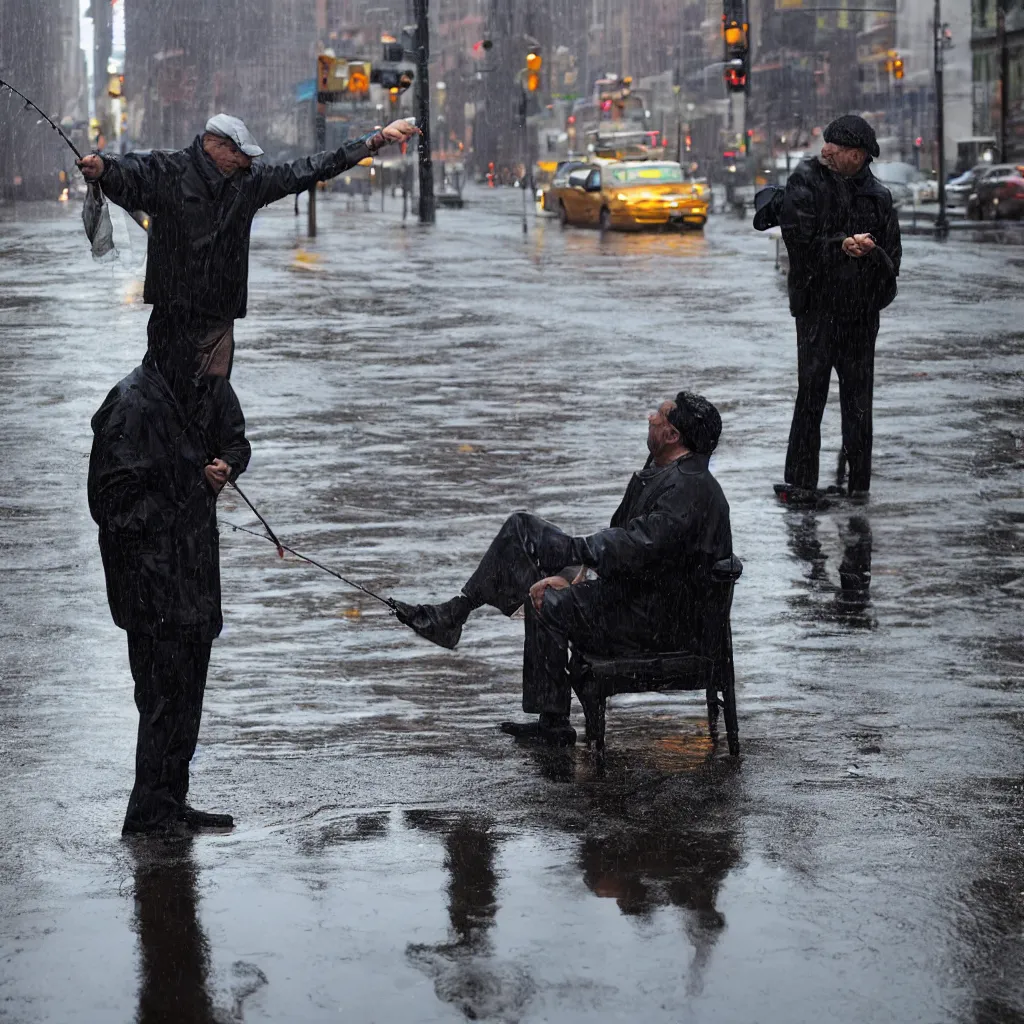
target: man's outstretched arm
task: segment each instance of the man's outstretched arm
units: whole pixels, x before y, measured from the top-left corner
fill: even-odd
[[[349,169],[367,157],[372,156],[385,145],[405,141],[421,131],[406,120],[398,120],[379,131],[345,144],[337,150],[317,153],[286,164],[265,166],[259,165],[253,169],[258,181],[257,200],[259,206],[267,205],[286,196],[308,190],[318,182],[328,180]]]

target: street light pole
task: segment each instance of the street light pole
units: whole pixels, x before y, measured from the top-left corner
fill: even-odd
[[[417,123],[421,133],[418,146],[419,184],[419,220],[421,224],[435,224],[435,204],[430,129],[429,64],[429,43],[428,0],[413,0],[416,25],[416,101]]]
[[[944,44],[941,13],[941,0],[935,0],[934,7],[934,27],[933,25],[936,106],[937,162],[938,196],[939,208],[935,223],[936,238],[943,239],[947,237],[949,229],[946,194],[943,73],[943,56]]]

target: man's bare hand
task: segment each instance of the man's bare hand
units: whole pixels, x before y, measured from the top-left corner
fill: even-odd
[[[382,129],[382,134],[388,143],[395,143],[408,141],[415,135],[421,135],[422,133],[418,127],[404,119],[400,119],[393,122]]]
[[[87,181],[93,181],[98,179],[102,174],[104,170],[104,163],[103,158],[95,154],[90,154],[77,161],[77,166],[79,167]]]
[[[559,590],[566,588],[571,585],[563,576],[551,576],[542,579],[531,586],[529,593],[535,611],[539,612],[541,608],[545,594],[548,588]]]
[[[875,243],[870,234],[865,233],[863,234],[857,234],[845,238],[842,244],[843,251],[849,255],[855,257],[861,257],[867,254],[875,247]]]
[[[231,467],[223,460],[218,458],[204,468],[204,473],[207,481],[215,493],[219,493],[228,481],[231,471]]]

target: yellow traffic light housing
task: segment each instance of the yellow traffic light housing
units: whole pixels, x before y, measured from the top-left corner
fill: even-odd
[[[540,86],[540,75],[534,71],[530,71],[526,78],[526,87],[528,91],[533,92],[537,91]]]
[[[900,80],[904,78],[904,63],[902,58],[897,57],[893,62],[892,66],[895,79]]]
[[[533,50],[526,55],[526,67],[529,72],[537,73],[541,70],[542,64],[542,57]]]
[[[394,86],[389,89],[389,96],[391,104],[397,104],[399,99],[400,93],[400,89],[396,86]]]

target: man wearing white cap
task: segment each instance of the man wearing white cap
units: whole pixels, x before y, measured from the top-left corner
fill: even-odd
[[[202,372],[230,375],[233,321],[246,315],[249,235],[254,214],[262,207],[291,194],[300,193],[347,170],[389,143],[404,142],[420,130],[402,119],[332,151],[322,152],[279,166],[253,160],[264,153],[242,120],[221,112],[207,122],[204,133],[181,151],[134,152],[119,156],[91,154],[78,162],[87,180],[98,180],[106,197],[130,212],[142,210],[150,215],[148,259],[143,301],[154,304],[149,326],[149,354],[158,361],[180,363],[175,369],[191,374],[192,349],[198,349]]]

